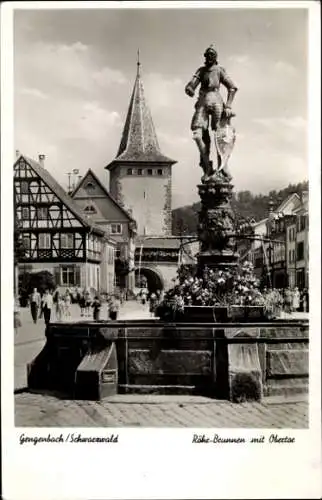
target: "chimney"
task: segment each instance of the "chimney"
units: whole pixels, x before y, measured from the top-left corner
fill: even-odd
[[[38,163],[39,161],[40,166],[44,168],[45,166],[44,164],[46,156],[43,154],[39,154],[38,159]]]
[[[18,150],[15,151],[16,158],[17,160],[20,156],[20,151]]]

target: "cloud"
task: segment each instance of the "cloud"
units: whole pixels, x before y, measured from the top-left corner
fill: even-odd
[[[126,80],[121,71],[107,66],[101,66],[96,63],[93,51],[90,47],[80,42],[76,42],[72,44],[57,44],[50,43],[38,42],[30,45],[28,52],[21,51],[17,51],[15,66],[16,72],[16,86],[18,87],[25,83],[33,82],[35,84],[30,86],[37,87],[36,82],[40,82],[42,86],[59,91],[59,88],[77,89],[85,93],[93,93],[97,87],[103,87],[105,91],[107,87],[117,84],[125,84]]]
[[[19,93],[23,95],[32,97],[38,99],[48,99],[48,95],[36,88],[32,88],[24,87],[20,89],[19,88]]]
[[[279,127],[283,127],[301,131],[306,129],[307,125],[307,121],[301,116],[294,116],[292,117],[272,117],[254,118],[252,121],[256,124],[262,125],[268,129],[275,130]]]

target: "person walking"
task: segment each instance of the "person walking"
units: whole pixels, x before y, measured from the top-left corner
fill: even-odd
[[[292,305],[293,311],[297,312],[299,310],[300,304],[300,293],[297,287],[295,287],[293,294],[293,298]]]
[[[93,320],[95,321],[99,321],[100,317],[101,303],[98,296],[95,296],[92,304],[93,312]]]
[[[57,321],[61,321],[64,313],[64,300],[59,290],[57,290],[54,295],[53,298],[53,302],[55,305],[55,313]]]
[[[85,316],[88,317],[90,316],[90,311],[91,303],[92,303],[90,291],[88,289],[84,291],[85,305]]]
[[[152,318],[153,316],[154,318],[156,310],[158,301],[157,295],[153,292],[150,294],[149,303],[149,310]]]
[[[21,321],[20,312],[19,302],[18,298],[15,298],[14,303],[14,331],[17,336],[18,332],[18,327],[19,329],[22,325]]]
[[[48,325],[50,321],[52,308],[53,306],[53,297],[49,290],[46,290],[42,299],[42,310],[44,318],[45,324]]]
[[[288,287],[285,291],[285,312],[290,313],[292,312],[292,301],[293,303],[292,291]]]
[[[84,293],[86,292],[81,291],[79,295],[78,304],[79,302],[81,317],[83,317],[85,313],[85,298]]]
[[[112,296],[109,302],[109,318],[112,320],[117,320],[118,312],[119,314],[120,302],[118,296]]]
[[[41,298],[40,294],[37,289],[38,288],[34,288],[32,293],[30,296],[30,304],[31,314],[34,324],[38,323],[37,322],[38,316],[38,312],[41,305]]]
[[[64,303],[64,315],[66,319],[71,317],[71,295],[69,289],[66,289],[66,291],[63,299]]]

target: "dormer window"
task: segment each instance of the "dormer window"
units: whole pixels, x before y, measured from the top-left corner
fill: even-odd
[[[85,207],[83,211],[86,215],[92,215],[97,213],[97,212],[94,206],[93,205],[89,205]]]

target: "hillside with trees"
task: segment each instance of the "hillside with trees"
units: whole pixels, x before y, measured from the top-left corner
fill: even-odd
[[[273,209],[276,209],[290,194],[295,193],[301,194],[304,191],[308,191],[308,180],[297,184],[290,184],[285,188],[278,191],[273,189],[266,195],[261,194],[255,195],[248,191],[240,191],[233,194],[232,203],[232,207],[236,213],[242,218],[252,218],[258,221],[266,217],[268,213],[269,206],[269,202],[273,201]],[[191,205],[178,208],[172,211],[172,220],[173,234],[178,235],[187,234],[191,235],[197,233],[198,213],[200,206],[200,201]]]

